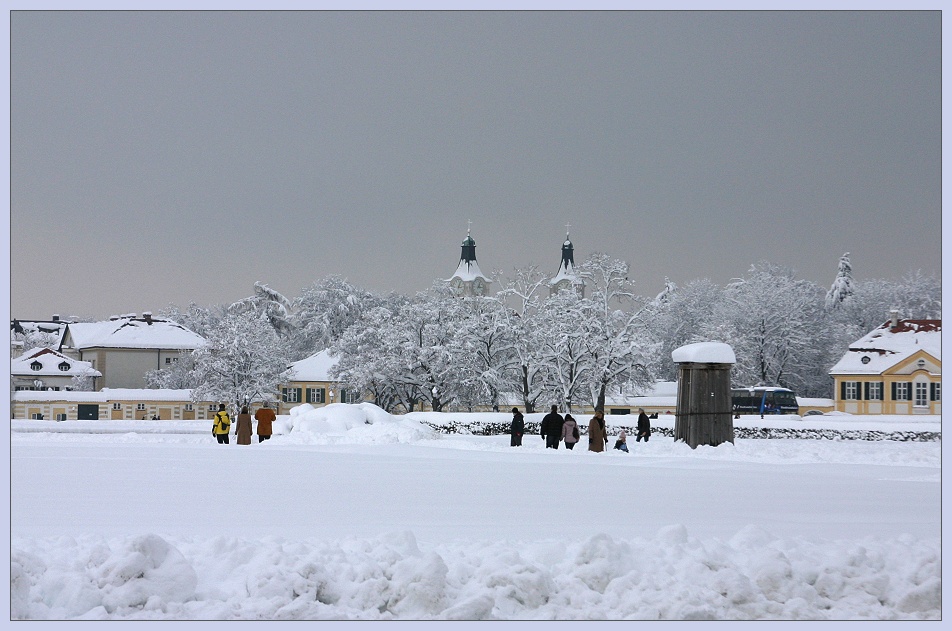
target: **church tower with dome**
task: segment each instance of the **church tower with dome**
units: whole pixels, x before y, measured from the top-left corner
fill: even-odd
[[[550,297],[556,294],[563,289],[574,288],[580,298],[584,298],[585,288],[584,280],[577,274],[574,264],[574,247],[569,237],[569,224],[566,224],[567,231],[565,240],[562,246],[562,258],[559,270],[556,276],[549,280]]]
[[[482,273],[476,260],[475,243],[468,228],[466,237],[462,243],[461,255],[458,266],[452,277],[448,280],[452,288],[461,295],[468,296],[487,296],[489,292],[489,286],[492,281]]]

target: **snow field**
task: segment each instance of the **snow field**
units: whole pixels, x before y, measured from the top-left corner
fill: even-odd
[[[509,448],[509,436],[440,435],[416,416],[392,417],[370,405],[302,407],[276,423],[277,436],[259,446],[216,445],[203,422],[11,422],[11,615],[14,619],[147,620],[941,620],[941,444],[885,441],[751,440],[693,450],[668,438],[630,445],[633,453],[545,450],[539,436],[526,436],[522,449]],[[898,427],[939,421],[898,417],[874,421]],[[865,426],[864,419],[849,417],[852,426]]]

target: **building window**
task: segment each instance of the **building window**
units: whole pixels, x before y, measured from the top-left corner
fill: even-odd
[[[65,413],[61,413],[56,415],[56,421],[65,421],[67,420],[67,416]]]
[[[930,398],[932,401],[939,402],[941,401],[941,383],[930,383]]]
[[[360,403],[359,394],[360,394],[358,390],[342,389],[340,391],[341,402],[351,404]]]
[[[283,402],[288,403],[296,403],[300,402],[301,389],[295,388],[283,388],[282,391],[282,396]]]
[[[917,366],[919,369],[923,369],[924,368],[926,363],[924,359],[919,359],[917,362]]]
[[[193,411],[193,404],[189,403],[185,403],[187,404],[184,404],[184,410],[187,411]]]
[[[68,372],[71,368],[70,364],[64,361],[65,362],[61,362],[58,366],[58,369],[63,372]]]
[[[883,382],[868,382],[866,385],[867,389],[866,398],[868,400],[880,401],[883,400]]]
[[[43,414],[41,413],[34,413],[30,416],[32,420],[43,420]]]
[[[914,407],[927,407],[928,405],[929,384],[926,382],[915,382],[915,392]]]
[[[311,403],[325,403],[326,401],[325,394],[326,392],[324,388],[307,388],[307,398],[306,402]]]
[[[208,407],[208,411],[211,412],[213,412],[217,411],[217,406],[214,404],[210,404]]]
[[[32,371],[40,371],[43,367],[41,363],[37,361],[35,361],[31,363],[30,367]]]
[[[893,382],[893,399],[896,401],[908,401],[911,399],[910,384],[909,382]]]
[[[136,410],[141,411],[145,410],[146,408],[145,404],[143,403],[137,403],[136,406]]]
[[[177,362],[178,358],[176,357],[166,357],[165,359],[165,363],[166,365],[170,365],[175,362]]]
[[[853,381],[844,382],[843,397],[844,400],[859,400],[859,382]]]
[[[120,403],[113,403],[112,409],[115,410],[122,410],[122,404]]]

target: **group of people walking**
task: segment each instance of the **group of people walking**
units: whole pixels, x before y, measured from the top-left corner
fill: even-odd
[[[276,417],[275,412],[266,404],[255,412],[254,418],[257,422],[257,434],[259,443],[270,439],[273,433],[273,423]],[[229,444],[229,435],[232,422],[226,410],[225,404],[219,404],[219,409],[214,418],[212,433],[220,444]],[[237,416],[235,426],[236,444],[251,445],[252,427],[252,418],[246,405]]]
[[[546,448],[558,449],[560,442],[565,444],[566,449],[572,450],[579,441],[581,435],[578,423],[571,414],[559,415],[557,405],[552,405],[550,412],[543,417],[540,426],[540,434],[546,443]],[[603,452],[608,444],[608,434],[602,409],[597,408],[587,427],[588,451]],[[525,427],[524,417],[518,408],[512,408],[513,418],[510,426],[511,446],[521,446]],[[650,421],[644,410],[639,408],[636,443],[643,439],[647,442],[650,436]],[[613,448],[628,452],[626,432],[622,429]]]

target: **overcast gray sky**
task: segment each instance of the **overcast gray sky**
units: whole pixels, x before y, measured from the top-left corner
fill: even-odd
[[[913,269],[939,273],[941,237],[941,13],[922,12],[99,12],[13,12],[11,19],[11,315],[39,319],[57,314],[101,317],[188,304],[215,305],[247,297],[259,279],[291,298],[320,278],[336,273],[371,291],[413,293],[454,272],[470,219],[480,267],[487,273],[535,264],[555,275],[568,222],[578,262],[597,250],[629,261],[639,294],[654,296],[667,276],[679,285],[701,277],[723,284],[762,259],[793,268],[800,277],[830,286],[840,256],[849,250],[856,278],[898,278]]]

